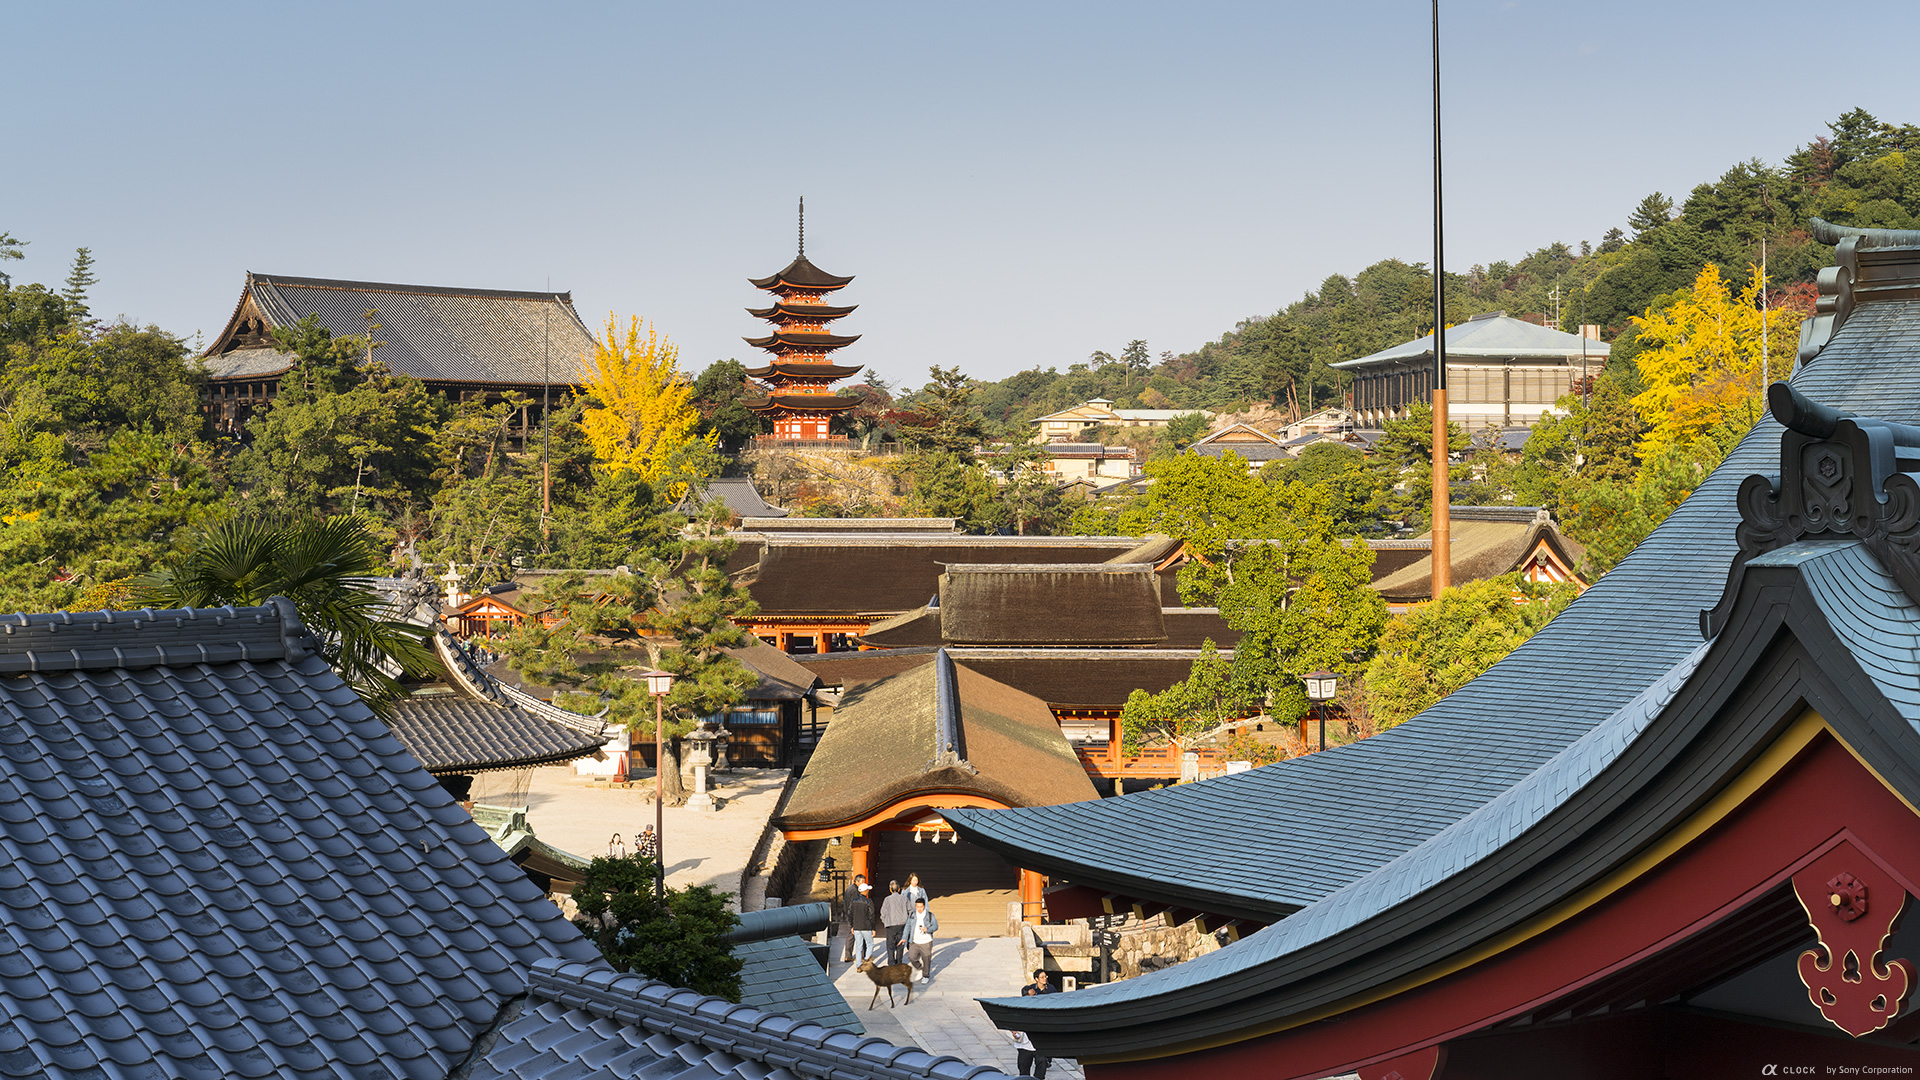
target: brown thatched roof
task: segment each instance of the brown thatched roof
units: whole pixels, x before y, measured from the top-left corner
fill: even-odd
[[[995,680],[1037,697],[1053,708],[1120,708],[1134,688],[1159,693],[1189,675],[1199,649],[976,647],[957,647],[947,650],[956,661]],[[934,648],[894,648],[796,657],[798,663],[819,675],[824,686],[844,686],[848,691],[928,663],[936,652]],[[1230,656],[1225,643],[1215,642]]]
[[[1043,565],[951,565],[940,579],[940,631],[944,642],[961,645],[1151,645],[1165,640],[1159,584],[1152,563],[1110,563]]]
[[[954,564],[1051,564],[1100,562],[1133,548],[1137,541],[1122,537],[980,537],[949,533],[901,533],[885,535],[776,535],[745,535],[729,566],[758,602],[763,616],[799,614],[894,615],[926,605],[937,594],[942,571]]]
[[[915,668],[852,690],[842,699],[779,819],[781,827],[814,829],[855,824],[913,796],[951,794],[974,796],[1010,806],[1054,805],[1099,798],[1045,702],[954,663],[943,649]]]

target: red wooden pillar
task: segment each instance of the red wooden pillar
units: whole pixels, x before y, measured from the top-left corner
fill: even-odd
[[[1019,871],[1019,891],[1024,921],[1032,925],[1038,925],[1043,921],[1042,908],[1042,896],[1045,880],[1038,872],[1023,868]]]
[[[1117,765],[1120,759],[1122,739],[1121,720],[1116,717],[1110,719],[1108,723],[1109,731],[1107,750],[1107,757],[1109,761]]]
[[[865,876],[871,883],[872,879],[870,868],[870,838],[864,830],[853,834],[851,841],[851,874],[859,876]]]

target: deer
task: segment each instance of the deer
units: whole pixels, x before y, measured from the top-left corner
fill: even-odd
[[[905,1004],[911,1004],[915,968],[909,963],[875,966],[870,958],[862,961],[855,970],[867,974],[876,987],[869,1007],[870,1012],[876,1005],[881,988],[886,988],[890,1009],[894,1007],[893,986],[905,984],[907,991]]]

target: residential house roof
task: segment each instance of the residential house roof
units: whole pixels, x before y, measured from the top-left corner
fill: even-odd
[[[1243,422],[1238,422],[1212,432],[1195,441],[1190,448],[1194,449],[1218,443],[1245,444],[1265,444],[1278,445],[1282,440],[1271,434]]]
[[[1477,316],[1445,329],[1445,345],[1449,360],[1577,360],[1584,356],[1596,361],[1606,358],[1611,348],[1606,344],[1506,316],[1502,311]],[[1383,364],[1413,362],[1433,357],[1433,334],[1353,359],[1328,365],[1337,369],[1350,369]]]
[[[287,371],[292,358],[273,347],[270,330],[294,325],[311,314],[336,337],[369,334],[367,310],[375,310],[375,358],[396,373],[434,382],[527,387],[549,383],[562,388],[586,383],[595,338],[573,308],[570,294],[407,285],[249,273],[233,316],[203,355],[210,378],[258,378]]]

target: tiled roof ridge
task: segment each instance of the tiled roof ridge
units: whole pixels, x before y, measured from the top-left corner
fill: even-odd
[[[495,679],[474,661],[443,626],[436,625],[433,635],[435,651],[457,685],[471,696],[507,708],[514,708],[558,726],[598,739],[606,735],[606,716],[611,706],[592,716],[573,713]]]
[[[528,973],[530,996],[588,1012],[615,1023],[624,1023],[748,1059],[805,1078],[823,1080],[1001,1080],[1007,1075],[989,1066],[972,1065],[956,1057],[930,1054],[916,1047],[901,1047],[876,1037],[866,1037],[671,986],[639,975],[622,974],[605,965],[542,959]]]
[[[948,574],[1069,572],[1076,573],[1130,573],[1152,574],[1155,568],[1154,563],[1142,562],[1135,563],[1091,562],[1087,563],[941,563]]]
[[[278,287],[303,288],[323,288],[336,290],[424,295],[458,296],[488,299],[500,299],[571,303],[571,292],[489,289],[320,278],[258,273],[249,271],[247,275],[248,283]]]
[[[945,647],[935,653],[934,667],[936,703],[934,713],[934,755],[923,770],[930,773],[941,768],[959,767],[977,773],[978,769],[967,762],[962,708],[953,661]]]
[[[0,673],[128,669],[284,659],[298,662],[315,651],[316,643],[289,600],[275,596],[260,606],[18,614],[0,616]]]

